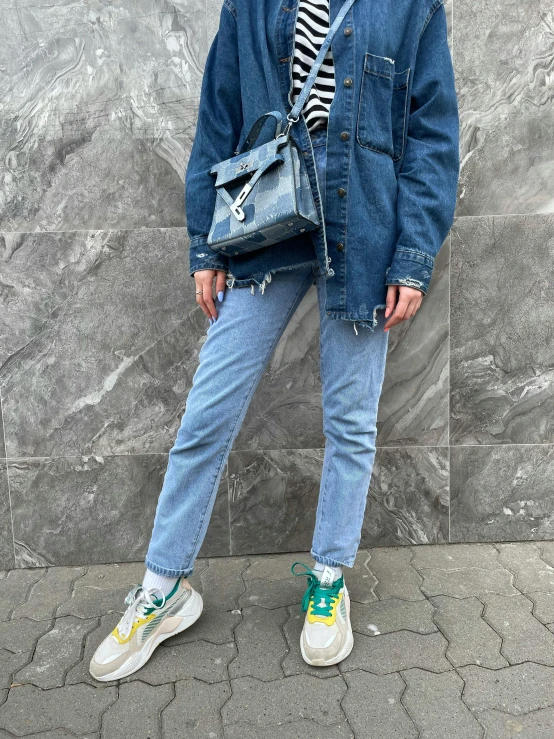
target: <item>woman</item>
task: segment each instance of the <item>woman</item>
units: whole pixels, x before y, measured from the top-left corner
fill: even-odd
[[[243,255],[226,257],[206,245],[216,198],[211,166],[238,153],[255,121],[269,111],[289,113],[324,38],[344,0],[310,0],[223,0],[218,30],[209,52],[202,86],[198,122],[185,182],[187,225],[190,241],[190,273],[195,279],[197,301],[210,323],[162,488],[147,556],[145,580],[128,594],[126,614],[97,650],[90,664],[91,675],[102,681],[123,677],[141,668],[160,641],[189,627],[202,613],[202,599],[188,581],[209,522],[224,465],[261,375],[288,322],[311,285],[316,284],[319,304],[322,395],[326,444],[311,554],[315,566],[295,573],[309,578],[302,606],[306,614],[300,645],[306,663],[320,667],[337,663],[351,652],[353,640],[343,568],[353,566],[358,548],[375,452],[376,420],[385,367],[389,328],[415,315],[427,291],[435,258],[453,222],[459,170],[459,131],[457,103],[443,0],[357,0],[347,9],[299,119],[292,123],[291,135],[305,162],[320,221],[318,229]]]

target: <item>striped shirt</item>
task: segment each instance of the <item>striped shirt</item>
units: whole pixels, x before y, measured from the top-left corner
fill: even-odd
[[[323,41],[329,30],[329,0],[299,0],[298,16],[295,31],[294,51],[292,73],[293,82],[292,101],[295,102],[317,55]],[[316,80],[302,109],[309,131],[327,124],[329,110],[335,91],[335,83],[334,66],[331,47],[329,49],[317,75]]]

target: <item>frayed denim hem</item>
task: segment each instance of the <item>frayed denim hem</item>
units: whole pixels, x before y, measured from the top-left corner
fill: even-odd
[[[270,283],[273,275],[278,272],[289,271],[311,266],[314,273],[314,278],[317,276],[316,271],[318,264],[316,260],[310,260],[310,261],[288,266],[281,267],[270,270],[263,275],[261,280],[256,279],[256,276],[245,278],[236,278],[229,269],[227,272],[226,279],[226,285],[230,290],[234,287],[241,288],[250,286],[253,295],[257,284],[260,293],[264,293],[266,285]]]
[[[146,568],[156,574],[167,577],[178,577],[183,576],[188,578],[192,573],[194,568],[192,567],[184,569],[173,569],[159,566],[150,561],[147,557],[145,563]]]
[[[343,562],[327,557],[321,556],[314,552],[314,549],[310,550],[310,554],[316,562],[326,565],[334,567],[353,567],[354,563],[353,559],[351,563],[347,562]]]
[[[356,335],[357,333],[356,325],[374,332],[376,327],[378,326],[378,317],[377,312],[382,309],[386,309],[386,304],[379,304],[374,307],[371,319],[363,318],[358,317],[355,312],[348,312],[330,311],[326,312],[326,317],[330,319],[351,321]]]

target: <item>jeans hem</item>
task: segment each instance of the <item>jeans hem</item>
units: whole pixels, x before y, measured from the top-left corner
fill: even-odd
[[[167,577],[177,577],[181,576],[188,577],[193,571],[193,566],[185,569],[175,569],[164,567],[157,565],[146,558],[145,561],[146,568],[156,574]]]
[[[354,562],[350,563],[341,561],[327,557],[319,555],[313,550],[310,550],[310,554],[316,562],[326,565],[334,567],[353,567]]]

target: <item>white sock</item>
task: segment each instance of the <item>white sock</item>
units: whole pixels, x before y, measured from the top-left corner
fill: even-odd
[[[146,568],[146,572],[142,584],[143,589],[156,588],[162,591],[164,595],[168,595],[174,587],[179,577],[168,577],[154,573],[154,572]]]
[[[330,584],[340,578],[342,574],[342,566],[334,567],[317,562],[316,562],[313,570],[320,581],[326,584]]]

